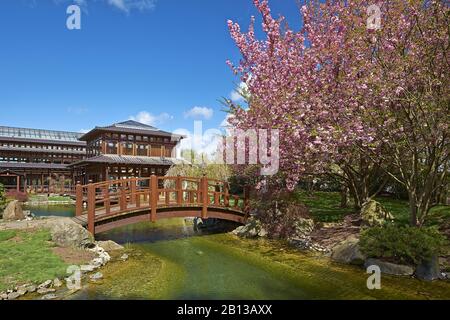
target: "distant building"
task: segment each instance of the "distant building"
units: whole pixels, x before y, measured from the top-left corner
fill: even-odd
[[[133,177],[147,177],[153,174],[164,175],[171,166],[182,161],[175,158],[175,148],[183,137],[160,130],[154,127],[130,120],[104,127],[97,127],[84,135],[79,133],[45,130],[4,127],[0,127],[0,182],[8,189],[14,189],[22,191],[49,192],[57,192],[62,193],[70,191],[78,181],[85,184],[91,181],[95,182]]]

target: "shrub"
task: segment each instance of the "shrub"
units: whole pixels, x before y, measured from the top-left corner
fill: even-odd
[[[4,187],[1,183],[0,186],[0,213],[3,210],[6,204],[6,200]]]
[[[13,190],[6,192],[6,197],[9,198],[23,202],[29,201],[28,200],[28,194],[26,193],[14,190]]]
[[[416,265],[433,257],[442,253],[447,240],[436,228],[430,227],[424,227],[420,228],[408,226],[397,226],[391,223],[384,226],[369,228],[362,232],[360,242],[361,251],[369,257],[374,258],[379,258],[396,263],[403,263]]]
[[[309,211],[304,205],[295,201],[291,195],[287,194],[276,194],[274,195],[262,197],[264,200],[255,201],[250,205],[255,211],[258,219],[261,221],[271,238],[287,239],[296,235],[298,223],[303,219],[310,219]]]

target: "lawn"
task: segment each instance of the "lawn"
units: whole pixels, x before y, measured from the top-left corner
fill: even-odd
[[[333,192],[315,192],[312,196],[303,191],[296,192],[296,200],[305,204],[316,221],[325,222],[340,222],[346,215],[355,213],[351,203],[349,208],[340,208],[340,194]],[[385,208],[393,214],[397,222],[403,224],[409,224],[409,211],[408,202],[404,200],[400,200],[387,197],[379,197],[374,200],[379,201]],[[427,225],[440,225],[443,223],[450,222],[450,206],[437,206],[431,210]]]
[[[0,292],[19,285],[32,283],[39,284],[47,280],[65,276],[68,265],[58,256],[51,251],[54,246],[50,241],[51,239],[49,231],[0,231]]]
[[[73,200],[68,196],[49,196],[49,197],[46,195],[30,195],[29,197],[29,201],[32,202],[39,202],[52,201],[63,202],[67,202]]]

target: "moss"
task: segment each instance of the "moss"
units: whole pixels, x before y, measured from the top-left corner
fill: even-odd
[[[50,242],[51,238],[49,231],[0,231],[0,291],[5,290],[18,285],[29,283],[40,283],[50,279],[64,276],[66,273],[67,265],[57,255],[52,252],[53,244]]]

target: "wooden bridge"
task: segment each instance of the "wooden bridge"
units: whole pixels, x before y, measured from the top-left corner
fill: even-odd
[[[247,218],[249,207],[249,189],[245,187],[244,198],[230,194],[228,183],[215,179],[182,177],[162,177],[152,176],[148,178],[135,178],[101,182],[86,185],[76,184],[76,216],[74,220],[87,228],[93,234],[104,232],[118,227],[145,221],[155,222],[159,219],[178,217],[198,217],[203,219],[214,218],[232,221],[244,224]]]

